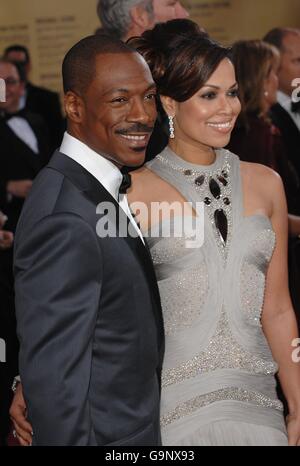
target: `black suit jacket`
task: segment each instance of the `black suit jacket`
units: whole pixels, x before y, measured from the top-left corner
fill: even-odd
[[[15,273],[16,309],[20,342],[20,370],[30,420],[35,434],[33,438],[35,445],[158,445],[160,441],[159,418],[159,384],[164,345],[163,328],[159,294],[150,255],[140,238],[124,237],[99,237],[99,222],[105,220],[103,206],[96,211],[98,203],[107,203],[111,206],[119,207],[113,198],[95,178],[78,164],[63,154],[55,153],[48,166],[40,173],[25,204],[18,227],[15,242]],[[114,214],[106,220],[109,232],[117,225]],[[121,210],[120,219],[127,225],[129,220]]]
[[[62,114],[59,94],[43,88],[34,85],[29,82],[26,87],[27,96],[26,101],[26,109],[41,116],[46,124],[49,132],[51,144],[50,148],[52,152],[60,146],[65,128],[65,126]]]
[[[37,155],[14,133],[3,119],[0,120],[0,208],[8,217],[8,221],[5,225],[5,228],[14,232],[24,203],[24,199],[14,197],[8,201],[6,189],[7,182],[13,180],[34,179],[42,167],[46,165],[50,157],[48,132],[43,121],[40,116],[29,112],[24,112],[24,117],[31,127],[37,139],[39,152]]]
[[[300,132],[289,113],[278,103],[272,107],[271,112],[271,117],[274,124],[280,129],[283,139],[287,155],[289,160],[297,171],[298,177],[300,177]]]
[[[300,177],[300,131],[288,113],[280,104],[277,104],[272,107],[271,116],[274,123],[280,130],[283,138],[288,159],[296,171],[299,179]],[[299,289],[300,267],[300,243],[298,238],[290,238],[289,243],[289,275],[290,291],[295,311],[297,316],[299,329],[300,327],[300,306]],[[295,207],[292,212],[298,216],[300,213],[299,197],[298,202],[294,203]]]

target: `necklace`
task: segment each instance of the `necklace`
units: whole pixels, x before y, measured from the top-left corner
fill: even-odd
[[[225,156],[222,164],[216,167],[216,162],[211,166],[203,167],[199,166],[200,169],[181,166],[175,162],[177,160],[172,160],[164,153],[158,155],[156,159],[173,170],[179,173],[199,194],[206,207],[206,210],[211,222],[217,241],[219,247],[224,258],[226,258],[231,237],[232,225],[232,208],[231,195],[232,191],[231,180],[231,173],[229,159],[230,155],[230,151],[225,151]]]

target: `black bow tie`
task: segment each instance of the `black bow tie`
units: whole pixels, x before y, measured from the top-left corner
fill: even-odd
[[[14,117],[17,117],[26,118],[26,113],[25,109],[23,109],[19,111],[14,113],[7,113],[3,111],[4,112],[0,113],[0,119],[3,121],[7,121]]]
[[[128,173],[124,174],[123,173],[123,177],[119,190],[119,194],[126,194],[127,191],[131,185],[131,175]]]
[[[300,101],[298,102],[292,102],[291,109],[293,113],[300,113]]]

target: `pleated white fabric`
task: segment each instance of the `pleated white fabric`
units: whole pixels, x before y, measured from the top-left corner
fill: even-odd
[[[239,423],[231,421],[219,421],[211,423],[206,426],[195,430],[192,435],[185,437],[183,436],[177,446],[259,446],[287,446],[288,444],[287,435],[279,430],[270,428],[269,427],[245,423]],[[176,446],[173,442],[172,446]]]

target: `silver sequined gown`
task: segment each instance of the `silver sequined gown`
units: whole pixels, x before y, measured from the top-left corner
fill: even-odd
[[[287,445],[287,437],[281,404],[276,395],[274,375],[278,370],[263,332],[260,320],[263,305],[266,271],[275,246],[275,235],[268,217],[257,215],[244,218],[239,158],[226,150],[218,150],[216,160],[212,166],[202,166],[186,163],[168,148],[148,164],[148,168],[172,185],[189,201],[195,203],[206,199],[205,212],[205,237],[203,246],[191,249],[186,247],[186,237],[163,238],[154,228],[147,239],[155,267],[162,303],[166,336],[166,348],[162,380],[161,420],[163,445]],[[214,219],[214,211],[223,209],[228,219],[228,237],[224,247]],[[217,200],[210,191],[209,184],[211,178],[217,180],[222,195]]]

